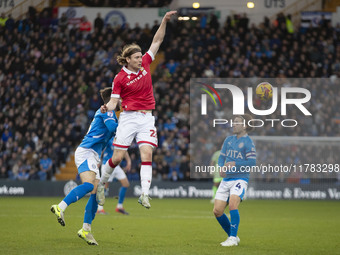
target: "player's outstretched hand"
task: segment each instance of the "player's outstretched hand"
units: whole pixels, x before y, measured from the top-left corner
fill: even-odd
[[[171,18],[173,15],[177,14],[177,11],[170,11],[166,13],[163,19],[164,19],[165,22],[168,22]]]
[[[108,109],[106,105],[105,103],[104,105],[102,105],[100,109],[101,111],[101,113],[105,113],[109,110]]]

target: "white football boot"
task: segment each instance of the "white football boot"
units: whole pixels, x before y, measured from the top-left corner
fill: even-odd
[[[142,193],[138,200],[138,204],[139,203],[143,206],[148,209],[150,209],[151,205],[150,206],[149,198],[151,201],[151,199],[147,194],[146,196],[143,192],[143,195]]]
[[[237,237],[231,236],[227,238],[227,240],[221,243],[220,242],[221,246],[228,247],[234,246],[238,246],[239,242],[240,244],[240,239],[237,235]]]

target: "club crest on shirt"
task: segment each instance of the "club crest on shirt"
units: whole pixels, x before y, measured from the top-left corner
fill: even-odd
[[[238,147],[241,148],[245,145],[244,144],[243,142],[239,144]]]
[[[148,73],[147,72],[144,68],[145,67],[141,67],[140,71],[141,71],[143,76],[144,76]]]

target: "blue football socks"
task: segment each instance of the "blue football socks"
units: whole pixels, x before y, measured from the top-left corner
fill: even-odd
[[[224,213],[222,216],[218,217],[216,217],[217,220],[221,226],[228,235],[229,237],[230,235],[230,222],[226,214]]]
[[[97,211],[98,205],[98,204],[96,200],[96,194],[91,194],[91,195],[85,208],[84,220],[84,224],[85,223],[91,224],[93,220],[95,217]]]
[[[232,236],[236,237],[237,235],[239,225],[240,221],[240,217],[238,209],[234,210],[230,210],[231,221],[230,228],[230,236]]]
[[[121,187],[119,193],[119,198],[118,202],[119,204],[123,204],[124,201],[127,188],[125,187]]]
[[[71,190],[71,192],[62,200],[68,205],[77,201],[93,190],[94,186],[93,184],[86,182],[78,186]]]

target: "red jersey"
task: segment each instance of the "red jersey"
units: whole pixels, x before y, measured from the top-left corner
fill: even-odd
[[[122,107],[124,111],[146,110],[150,110],[155,109],[155,101],[153,93],[152,81],[151,76],[150,69],[150,65],[154,58],[153,54],[150,50],[142,56],[142,66],[140,70],[136,73],[129,70],[124,66],[121,70],[116,76],[112,84],[112,92],[111,97],[118,98],[122,98]]]
[[[91,30],[91,23],[87,21],[88,22],[81,22],[79,26],[80,31],[85,31],[90,32]]]

